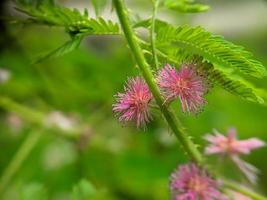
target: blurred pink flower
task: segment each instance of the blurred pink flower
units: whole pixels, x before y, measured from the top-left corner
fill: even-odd
[[[157,77],[157,82],[167,102],[173,101],[177,98],[179,98],[181,102],[182,112],[190,112],[197,113],[206,102],[204,96],[207,91],[207,84],[204,83],[204,78],[198,75],[193,64],[187,66],[185,65],[181,65],[179,72],[173,67],[167,64],[159,73]]]
[[[209,143],[210,141],[210,145],[205,148],[205,153],[208,154],[221,154],[229,156],[231,159],[246,176],[251,183],[255,183],[257,179],[257,175],[258,171],[257,168],[250,164],[240,159],[239,156],[243,154],[249,154],[252,150],[265,146],[265,142],[261,140],[256,138],[252,138],[244,140],[238,140],[236,137],[236,130],[232,128],[228,130],[228,135],[226,136],[222,134],[221,134],[216,130],[214,130],[214,135],[208,134],[204,137]]]
[[[113,110],[119,117],[119,121],[124,123],[127,122],[134,122],[138,128],[142,127],[143,126],[150,121],[151,117],[150,112],[149,114],[149,109],[152,98],[152,94],[149,89],[149,88],[145,82],[141,77],[137,77],[133,78],[130,78],[127,83],[124,89],[124,93],[118,93],[116,96],[116,101],[117,101],[113,106]]]
[[[208,134],[204,137],[209,143],[210,141],[210,145],[206,147],[205,152],[207,154],[227,154],[231,155],[248,154],[254,149],[256,149],[264,146],[265,144],[263,141],[256,138],[252,138],[244,140],[237,140],[236,135],[236,130],[232,128],[228,130],[228,135],[226,136],[221,134],[216,130],[214,130],[214,135]]]
[[[176,170],[172,173],[171,178],[170,187],[172,195],[172,200],[203,200],[228,199],[218,190],[219,183],[215,180],[203,169],[192,163],[182,165]]]

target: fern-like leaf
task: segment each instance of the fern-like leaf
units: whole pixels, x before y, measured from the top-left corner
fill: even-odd
[[[52,4],[36,3],[39,0],[31,0],[29,4],[24,0],[18,0],[17,3],[17,10],[24,13],[29,16],[28,20],[38,24],[53,26],[65,27],[66,31],[73,36],[74,35],[79,34],[88,35],[120,34],[120,32],[118,24],[113,22],[109,20],[105,20],[102,18],[92,19],[94,18],[88,18],[88,11],[85,9],[83,13],[81,13],[76,9],[72,9]]]
[[[210,80],[208,81],[220,87],[233,94],[234,95],[241,97],[242,99],[254,102],[260,103],[264,103],[264,100],[258,95],[257,90],[257,89],[250,85],[250,84],[243,80],[239,77],[233,77],[229,74],[223,71],[216,69],[211,65],[213,64],[205,63],[201,65],[201,70],[203,70],[205,74],[205,76]]]
[[[234,70],[238,70],[243,73],[249,75],[256,77],[262,77],[267,75],[266,69],[264,67],[261,63],[253,58],[252,54],[247,51],[242,47],[234,44],[225,40],[222,36],[213,35],[201,27],[191,27],[186,25],[176,28],[168,24],[166,24],[157,28],[157,46],[159,47],[170,48],[174,45],[179,48],[183,49],[189,53],[201,56],[208,61],[216,66],[226,68],[230,68]]]

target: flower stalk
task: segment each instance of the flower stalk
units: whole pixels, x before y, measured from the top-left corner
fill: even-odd
[[[138,65],[141,72],[153,95],[157,104],[171,129],[178,139],[187,153],[188,153],[190,158],[195,162],[201,166],[203,162],[203,157],[194,144],[190,139],[186,133],[180,122],[176,117],[172,111],[168,108],[166,104],[164,104],[164,100],[162,97],[154,79],[152,72],[149,67],[142,52],[141,48],[138,43],[135,35],[130,25],[126,10],[122,1],[120,0],[113,0],[113,3],[123,30],[125,37]]]
[[[158,61],[156,49],[155,38],[155,22],[158,8],[159,4],[159,0],[152,0],[153,6],[153,11],[151,20],[150,35],[151,50],[152,54],[154,68],[157,69],[158,69]]]

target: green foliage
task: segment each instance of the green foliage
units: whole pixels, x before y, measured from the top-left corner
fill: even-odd
[[[204,12],[208,10],[209,10],[210,7],[207,5],[202,4],[194,3],[194,0],[165,0],[163,5],[169,9],[177,11],[183,13],[193,13]]]
[[[258,77],[262,77],[266,75],[266,71],[263,65],[259,62],[253,59],[251,54],[239,46],[237,46],[225,40],[219,36],[214,36],[200,27],[193,28],[188,26],[184,26],[176,28],[163,21],[157,20],[156,25],[158,55],[162,64],[171,63],[178,66],[182,63],[198,62],[208,79],[209,78],[210,82],[221,87],[227,91],[246,100],[261,103],[265,102],[259,95],[263,96],[251,84],[241,78],[241,77],[234,74],[237,70],[247,75]],[[138,22],[134,26],[135,28],[143,27],[150,28],[150,19]],[[145,53],[151,57],[150,49],[150,45],[144,42],[142,46],[146,49]]]
[[[120,32],[118,24],[111,22],[113,21],[107,20],[107,21],[100,17],[100,18],[95,19],[91,18],[89,21],[88,27],[89,25],[90,27],[90,29],[79,30],[84,35],[110,35],[115,34],[113,35],[120,34]]]
[[[256,77],[260,78],[261,77],[266,76],[267,72],[263,65],[259,61],[255,60],[250,52],[246,51],[243,47],[235,45],[233,43],[226,41],[222,36],[213,35],[201,27],[191,27],[186,25],[176,28],[170,25],[166,24],[156,29],[157,35],[157,47],[172,48],[177,47],[183,49],[191,54],[195,54],[201,56],[209,62],[219,67],[225,68],[229,68],[233,70],[237,70],[245,74]]]
[[[208,63],[205,63],[201,65],[201,71],[202,69],[205,73],[210,82],[221,87],[227,91],[246,100],[254,102],[262,103],[264,102],[262,98],[257,94],[257,90],[252,86],[245,81],[240,78],[241,77],[234,76],[228,73],[218,69],[215,69],[213,65]]]
[[[61,46],[54,50],[45,54],[40,55],[33,63],[35,64],[36,63],[42,62],[44,60],[54,58],[65,55],[66,54],[78,48],[80,44],[83,37],[79,36],[75,36],[69,41],[68,41]]]
[[[113,117],[110,106],[114,100],[112,95],[121,90],[126,76],[135,76],[138,72],[128,51],[113,39],[103,46],[103,40],[93,41],[94,48],[82,48],[52,62],[39,63],[38,69],[29,65],[27,55],[33,55],[42,48],[56,45],[61,41],[62,33],[57,31],[24,26],[24,31],[19,31],[11,24],[6,24],[7,28],[11,30],[14,41],[18,41],[19,48],[9,48],[0,55],[0,67],[10,70],[12,76],[8,82],[0,83],[1,95],[13,99],[19,106],[10,106],[16,109],[8,109],[6,101],[2,101],[0,116],[0,138],[1,146],[4,151],[0,151],[1,176],[29,132],[39,132],[42,125],[37,123],[41,116],[33,112],[44,114],[54,110],[58,110],[71,115],[78,125],[88,125],[86,132],[90,137],[83,137],[79,140],[70,138],[61,130],[54,129],[45,131],[39,143],[32,151],[30,155],[1,194],[1,200],[43,200],[50,199],[109,200],[113,199],[164,200],[169,199],[168,178],[170,173],[177,165],[188,161],[184,152],[178,151],[174,136],[169,134],[168,130],[164,129],[165,122],[157,116],[143,135],[144,130],[137,130],[132,127],[122,127]],[[218,87],[208,94],[208,104],[203,112],[196,117],[183,115],[176,106],[175,113],[187,126],[187,130],[193,134],[194,140],[204,148],[203,134],[215,127],[223,134],[228,126],[235,126],[238,130],[240,138],[259,137],[266,141],[267,137],[266,132],[267,126],[266,122],[267,110],[264,106],[241,101],[232,95],[228,95]],[[267,99],[267,87],[266,80],[262,79],[256,81],[263,89],[258,91],[231,72],[236,68],[207,64],[204,59],[198,58],[204,63],[203,68],[211,82],[242,98],[254,101],[259,101],[258,94]],[[195,58],[195,53],[179,47],[176,43],[170,42],[165,45],[158,45],[157,54],[162,65],[170,62],[178,67],[181,62],[188,62]],[[238,37],[239,41],[245,42],[267,61],[265,50],[262,45],[266,38],[266,33],[253,30],[253,37],[247,38]],[[266,192],[267,184],[266,163],[261,160],[266,154],[266,147],[247,158],[262,171],[259,190]],[[51,54],[48,58],[67,53],[78,46],[79,37],[85,37],[78,27],[78,32],[71,32],[71,39]],[[23,115],[22,128],[17,128],[9,122],[9,111],[20,116],[23,107],[30,109]],[[244,180],[227,163],[223,168],[225,177]],[[139,40],[148,56],[147,62],[151,57],[151,48],[149,44]],[[49,5],[53,1],[40,1],[39,8]],[[30,22],[42,24],[37,18],[31,17]],[[66,154],[74,155],[73,159],[66,162]],[[157,29],[165,25],[157,21],[156,25]],[[212,159],[207,158],[211,165],[216,164]],[[25,0],[25,2],[37,2],[32,0]],[[145,4],[139,0],[136,4]],[[92,180],[93,185],[85,180]],[[37,5],[28,3],[30,7]],[[68,146],[67,152],[63,147]],[[148,22],[143,26],[149,26]],[[65,24],[59,26],[65,28]],[[60,0],[56,2],[65,2]],[[59,148],[50,148],[55,146]]]
[[[201,58],[199,58],[193,55],[190,55],[180,49],[171,50],[164,52],[167,54],[161,53],[163,52],[158,51],[158,55],[160,59],[161,64],[169,63],[173,65],[178,66],[182,63],[197,63],[198,68],[201,74],[207,78],[211,84],[218,86],[224,89],[232,94],[240,97],[245,100],[254,102],[259,103],[265,103],[261,96],[265,96],[259,92],[257,88],[254,87],[240,77],[232,74],[226,70],[215,67],[211,64],[206,62]],[[151,53],[146,50],[145,53],[151,58]],[[149,46],[145,46],[145,48],[149,49]]]
[[[80,34],[90,35],[119,34],[119,28],[118,24],[111,22],[113,21],[107,20],[107,21],[102,18],[92,19],[94,18],[88,18],[88,12],[86,8],[82,14],[76,9],[72,9],[55,5],[52,3],[44,3],[44,1],[40,2],[36,0],[28,1],[23,0],[23,1],[19,0],[17,3],[17,9],[22,12],[29,16],[28,20],[34,23],[55,26],[65,27],[67,32],[71,35],[75,35]]]
[[[243,48],[225,40],[223,37],[212,34],[200,27],[181,26],[177,28],[163,21],[156,20],[156,44],[161,58],[176,65],[185,61],[190,61],[196,55],[202,57],[205,63],[212,63],[210,64],[204,64],[206,72],[213,83],[236,95],[240,96],[244,99],[261,103],[262,99],[257,95],[254,88],[249,85],[244,81],[231,74],[237,71],[250,76],[259,77],[264,77],[267,73],[262,64],[254,59],[251,53],[247,52]],[[93,19],[88,17],[88,11],[86,10],[82,13],[75,9],[73,10],[55,5],[52,0],[18,0],[17,3],[19,10],[30,16],[29,20],[35,23],[64,27],[70,35],[72,39],[53,51],[39,56],[34,63],[40,62],[46,59],[61,56],[78,48],[82,39],[86,35],[120,34],[119,25],[110,21],[106,21],[102,18]],[[180,12],[198,12],[207,10],[208,6],[197,4],[187,0],[168,0],[163,2],[165,7],[176,10]],[[107,2],[106,0],[100,1],[91,0],[97,16],[105,6]],[[149,28],[151,23],[151,19],[147,19],[134,24],[134,28],[142,27]],[[150,46],[146,44],[146,52],[150,52]]]
[[[53,0],[16,0],[17,6],[17,10],[26,14],[29,16],[28,21],[29,22],[45,25],[54,26],[65,27],[66,30],[70,35],[72,39],[56,49],[48,53],[43,54],[36,59],[33,63],[37,63],[47,59],[56,57],[61,56],[74,50],[78,48],[82,40],[84,35],[93,35],[118,34],[120,33],[118,24],[114,23],[109,20],[105,20],[102,18],[88,18],[88,12],[86,8],[82,14],[76,9],[71,9],[59,6],[54,4]]]
[[[112,195],[117,200],[133,199],[144,200],[165,200],[169,198],[168,177],[177,164],[187,162],[186,157],[182,151],[177,151],[177,144],[173,135],[163,128],[164,122],[158,116],[145,132],[139,130],[137,135],[133,127],[123,127],[117,123],[110,111],[110,106],[113,102],[112,95],[121,89],[126,77],[137,75],[137,69],[131,67],[133,63],[130,55],[123,46],[117,45],[114,40],[107,43],[110,52],[103,55],[98,53],[104,49],[95,52],[93,48],[82,48],[52,62],[39,63],[40,73],[36,73],[35,68],[28,65],[27,59],[21,50],[14,50],[10,53],[0,55],[0,63],[2,67],[9,67],[12,72],[12,79],[7,83],[1,85],[1,93],[23,105],[27,105],[34,110],[41,111],[61,110],[65,113],[71,112],[75,115],[82,116],[81,122],[89,125],[92,129],[88,147],[78,154],[72,164],[63,162],[60,168],[51,169],[46,167],[50,162],[58,161],[56,155],[65,157],[66,151],[62,148],[62,142],[72,146],[75,151],[77,143],[64,137],[61,131],[48,131],[44,133],[43,138],[33,151],[30,156],[6,189],[7,194],[2,194],[4,200],[21,200],[20,196],[14,198],[14,186],[28,187],[29,181],[40,182],[48,194],[49,199],[73,199],[72,187],[77,184],[77,179],[86,178],[96,184],[98,193],[98,188],[106,188],[111,194],[99,200],[110,200]],[[226,93],[217,87],[208,96],[209,102],[204,111],[196,117],[186,116],[179,112],[176,106],[176,113],[187,125],[187,129],[194,134],[194,141],[203,145],[203,134],[215,127],[223,133],[228,126],[234,126],[238,128],[240,138],[259,137],[266,141],[266,121],[267,111],[266,107],[256,104],[248,103]],[[5,151],[0,151],[1,169],[5,168],[16,151],[25,135],[29,131],[39,131],[35,124],[25,118],[25,132],[13,133],[6,121],[6,113],[2,109],[0,126],[1,132],[1,144]],[[38,27],[25,28],[22,35],[20,30],[14,32],[15,39],[20,41],[21,49],[31,55],[44,46],[54,46],[58,43],[62,33],[46,30],[39,31]],[[266,154],[266,147],[250,157],[257,167],[262,170],[261,183],[262,191],[266,192],[267,184],[266,163],[261,160]],[[265,37],[253,37],[252,44],[263,44]],[[165,58],[160,58],[163,64],[171,57],[175,58],[175,49]],[[255,50],[258,56],[265,53],[264,49],[256,45]],[[58,151],[49,151],[51,145],[56,145],[62,150]],[[232,172],[227,165],[225,175],[232,178]],[[267,85],[263,79],[256,82],[266,89]],[[44,155],[51,155],[48,160],[44,161]],[[248,38],[239,38],[239,40],[245,42]],[[109,163],[108,167],[102,163]],[[165,163],[159,166],[158,163]],[[238,176],[236,172],[234,177]]]

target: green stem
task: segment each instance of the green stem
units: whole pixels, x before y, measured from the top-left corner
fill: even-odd
[[[21,117],[26,120],[29,121],[34,124],[39,124],[44,121],[43,120],[45,116],[41,113],[33,110],[27,107],[23,106],[19,104],[7,97],[1,96],[0,97],[0,107],[1,107],[9,111],[9,112],[13,112],[16,113]]]
[[[0,192],[1,194],[5,191],[6,187],[19,169],[20,169],[23,163],[26,159],[34,147],[35,147],[39,140],[41,135],[41,133],[40,133],[33,132],[29,134],[16,153],[7,167],[4,171],[0,179]]]
[[[230,189],[245,195],[255,200],[267,200],[267,198],[259,194],[254,192],[247,188],[243,186],[240,186],[240,184],[237,184],[231,181],[224,180],[224,182],[223,182],[225,187],[227,187],[227,189]]]
[[[165,118],[171,129],[178,139],[192,160],[202,166],[203,160],[202,156],[195,146],[189,138],[181,124],[181,122],[177,119],[172,111],[170,111],[164,101],[160,93],[160,91],[156,84],[152,73],[145,59],[141,49],[137,41],[136,36],[133,31],[129,23],[127,15],[127,11],[124,6],[121,0],[113,0],[114,6],[116,11],[123,30],[128,43],[142,74],[152,93],[154,97],[156,102]]]
[[[158,69],[158,61],[156,49],[155,38],[155,21],[157,13],[158,6],[159,2],[159,0],[154,0],[152,1],[153,5],[153,11],[151,20],[150,35],[151,48],[153,61],[154,67],[156,69]]]

